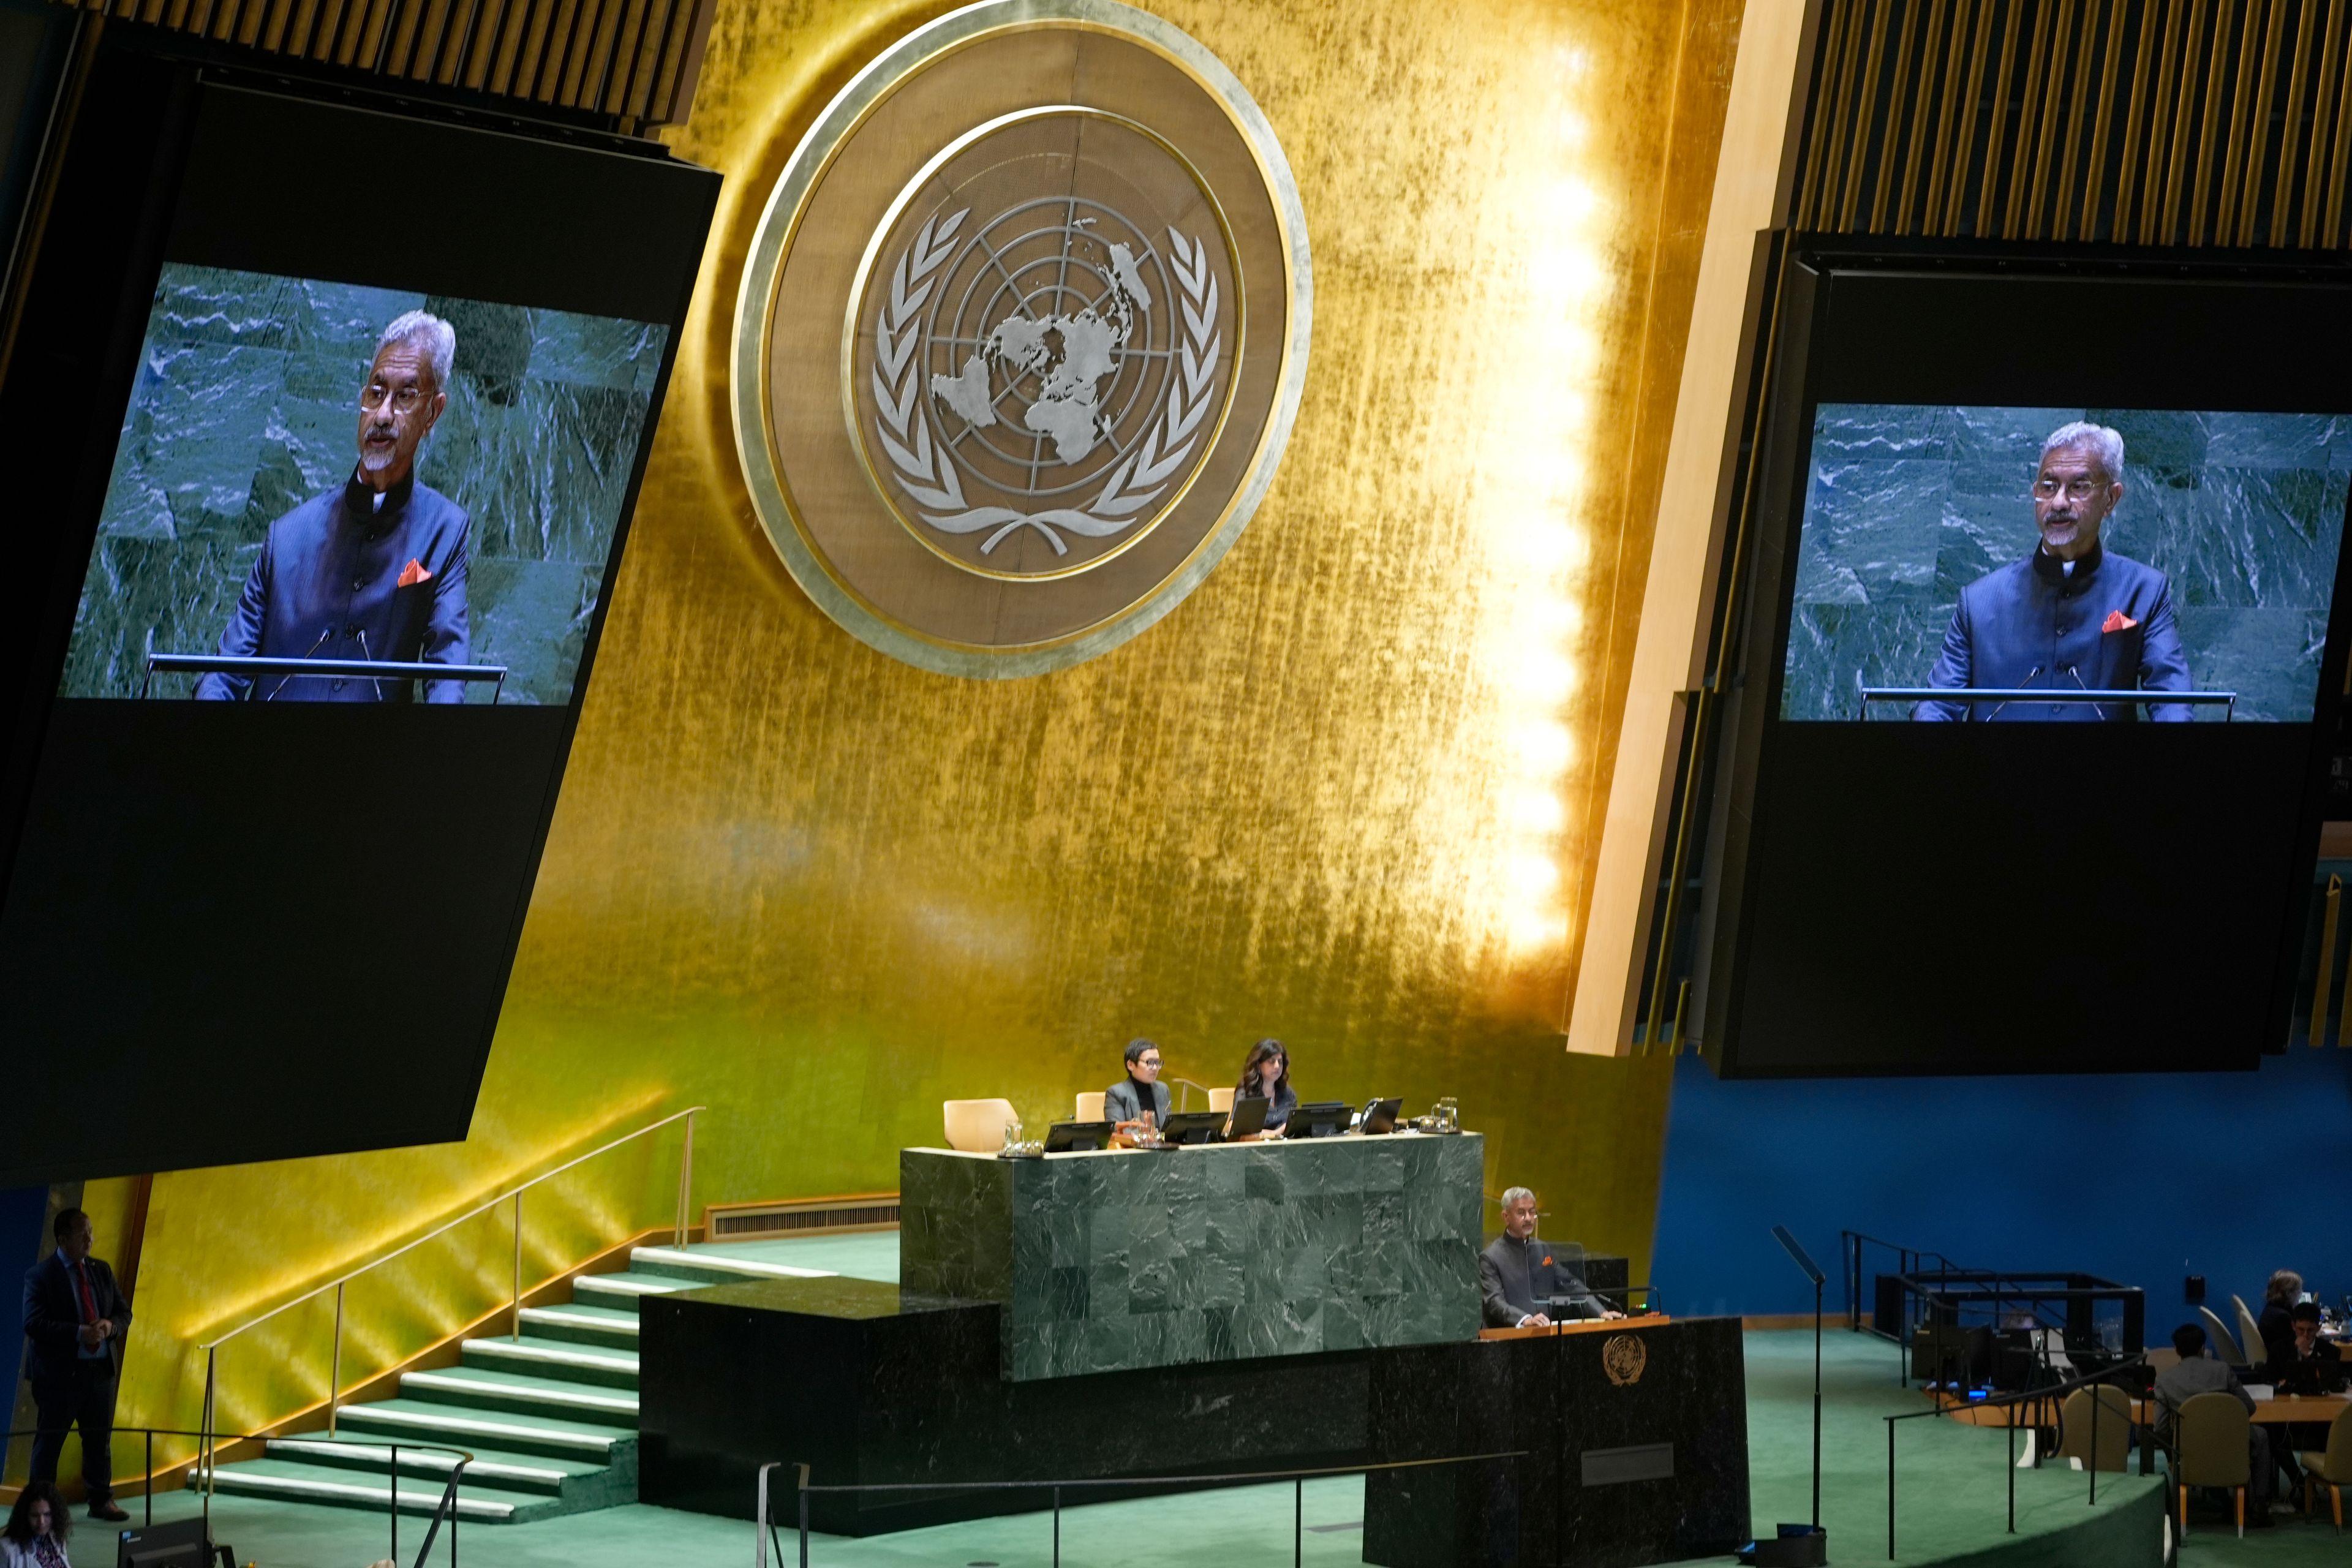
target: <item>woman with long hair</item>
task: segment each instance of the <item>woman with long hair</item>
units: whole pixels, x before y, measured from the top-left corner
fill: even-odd
[[[1264,1129],[1270,1132],[1283,1129],[1299,1100],[1291,1081],[1286,1050],[1279,1040],[1270,1037],[1258,1040],[1251,1048],[1235,1089],[1235,1101],[1249,1098],[1265,1098],[1269,1103]]]
[[[65,1548],[71,1526],[67,1510],[53,1482],[34,1480],[26,1482],[15,1503],[4,1531],[0,1531],[0,1568],[70,1568]]]

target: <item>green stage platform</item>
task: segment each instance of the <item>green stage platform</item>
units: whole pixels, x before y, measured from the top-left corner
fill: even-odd
[[[2160,1494],[2152,1480],[2103,1476],[2096,1509],[2087,1506],[2085,1476],[2054,1469],[2017,1472],[2018,1534],[2006,1534],[2005,1434],[1930,1419],[1903,1423],[1898,1444],[1898,1564],[2000,1564],[2002,1568],[2158,1568],[2163,1560]],[[1076,1568],[1234,1568],[1290,1560],[1291,1488],[1276,1485],[1065,1510],[1063,1561]],[[638,1505],[512,1525],[464,1529],[457,1561],[501,1568],[748,1568],[753,1545],[749,1524]],[[1898,1384],[1895,1349],[1876,1340],[1832,1331],[1825,1345],[1824,1521],[1832,1533],[1833,1563],[1886,1563],[1885,1415],[1918,1406]],[[1759,1529],[1808,1515],[1811,1334],[1777,1331],[1746,1335],[1753,1519]],[[363,1568],[389,1552],[384,1516],[250,1498],[215,1499],[215,1534],[257,1568]],[[1042,1512],[861,1540],[817,1538],[811,1557],[815,1568],[961,1568],[973,1563],[1038,1568],[1050,1562],[1050,1518]],[[2186,1564],[2299,1566],[2352,1561],[2352,1537],[2337,1538],[2323,1517],[2316,1522],[2295,1517],[2239,1542],[2225,1528],[2198,1528],[2187,1542]],[[1353,1478],[1316,1481],[1306,1488],[1304,1561],[1332,1565],[1360,1562],[1362,1484]],[[730,1247],[728,1251],[875,1278],[895,1277],[897,1237],[887,1235]],[[102,1561],[103,1538],[79,1521],[76,1560]],[[192,1494],[158,1497],[157,1518],[183,1518],[199,1506]],[[422,1521],[403,1520],[403,1568],[415,1560]]]

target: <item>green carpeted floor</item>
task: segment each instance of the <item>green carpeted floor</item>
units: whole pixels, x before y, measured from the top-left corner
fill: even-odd
[[[2053,1468],[2016,1472],[2018,1536],[2007,1535],[2006,1435],[1930,1418],[1902,1423],[1898,1439],[1898,1563],[2000,1564],[2026,1568],[2155,1568],[2162,1562],[2160,1499],[2154,1482],[2137,1477],[2102,1477],[2097,1508],[2087,1505],[2087,1477]],[[1063,1562],[1136,1568],[1234,1568],[1290,1560],[1292,1489],[1276,1485],[1066,1510],[1063,1520]],[[1834,1331],[1824,1342],[1824,1514],[1835,1563],[1886,1563],[1886,1415],[1918,1405],[1899,1385],[1893,1346]],[[501,1568],[748,1568],[753,1545],[750,1524],[635,1505],[520,1525],[468,1527],[459,1535],[457,1561]],[[1751,1487],[1756,1527],[1809,1517],[1811,1334],[1771,1331],[1747,1335]],[[389,1526],[382,1514],[221,1496],[213,1504],[216,1536],[260,1568],[361,1568],[389,1554]],[[865,1540],[817,1538],[811,1557],[817,1568],[961,1568],[976,1563],[1039,1568],[1051,1561],[1051,1516],[1039,1513]],[[2294,1518],[2241,1542],[2221,1528],[2192,1532],[2184,1561],[2190,1568],[2352,1563],[2352,1537],[2337,1538],[2327,1524]],[[1304,1561],[1330,1564],[1360,1562],[1362,1482],[1340,1478],[1305,1488]],[[873,1278],[896,1278],[896,1236],[730,1244],[730,1253]],[[192,1495],[158,1498],[157,1518],[184,1517],[199,1506]],[[81,1562],[107,1562],[104,1535],[78,1536]],[[402,1521],[404,1568],[421,1542],[419,1521]],[[796,1542],[785,1534],[786,1562],[796,1561]],[[447,1562],[446,1537],[432,1561]]]

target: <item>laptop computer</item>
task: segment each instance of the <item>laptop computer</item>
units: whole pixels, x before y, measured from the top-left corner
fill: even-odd
[[[1117,1125],[1111,1121],[1082,1121],[1054,1122],[1049,1129],[1044,1142],[1044,1152],[1096,1151],[1107,1148]]]
[[[1237,1098],[1234,1104],[1225,1133],[1227,1142],[1248,1137],[1264,1131],[1271,1103],[1268,1098],[1261,1096]]]

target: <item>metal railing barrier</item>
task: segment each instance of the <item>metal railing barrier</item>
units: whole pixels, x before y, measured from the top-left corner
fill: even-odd
[[[435,1443],[390,1443],[388,1458],[391,1559],[396,1563],[399,1556],[400,1456],[404,1447],[412,1453],[437,1453],[455,1457],[443,1494],[427,1524],[425,1539],[415,1561],[414,1568],[424,1568],[446,1516],[449,1529],[448,1563],[455,1568],[457,1562],[457,1516],[462,1472],[476,1458],[470,1451]],[[190,1437],[212,1443],[266,1442],[278,1434],[247,1433],[226,1435],[199,1430],[119,1426],[111,1429],[112,1436],[137,1436],[144,1438],[145,1477],[142,1486],[143,1527],[152,1528],[155,1483],[154,1443],[157,1436]],[[5,1433],[6,1441],[52,1435],[61,1438],[75,1429],[68,1427],[30,1427]],[[198,1489],[209,1542],[213,1494],[208,1473]],[[202,1468],[207,1449],[201,1445],[193,1464]]]
[[[1303,1488],[1305,1479],[1510,1460],[1517,1489],[1519,1464],[1528,1450],[1508,1451],[1352,1466],[1194,1475],[1026,1481],[877,1483],[852,1485],[812,1485],[809,1464],[773,1460],[761,1465],[756,1475],[754,1568],[771,1568],[772,1547],[778,1565],[783,1561],[781,1544],[777,1541],[770,1473],[789,1466],[797,1471],[799,1568],[808,1568],[810,1558],[809,1498],[814,1494],[1028,1490],[1051,1493],[1053,1522],[1052,1564],[1060,1567],[1062,1496],[1066,1490],[1149,1487],[1186,1488],[1257,1484],[1287,1479],[1294,1481],[1294,1566],[1303,1560]]]
[[[341,1390],[341,1355],[346,1288],[354,1280],[493,1209],[512,1205],[513,1256],[510,1303],[510,1337],[519,1342],[522,1305],[523,1194],[604,1153],[629,1144],[681,1120],[685,1121],[672,1227],[676,1246],[685,1247],[688,1234],[694,1116],[709,1108],[700,1105],[681,1110],[604,1144],[482,1202],[397,1248],[286,1301],[197,1347],[205,1352],[205,1366],[201,1424],[199,1462],[208,1497],[217,1463],[217,1357],[220,1348],[261,1324],[331,1291],[336,1303],[327,1402],[328,1434],[335,1436]]]
[[[2059,1402],[2077,1389],[2110,1383],[2146,1368],[2147,1356],[2144,1353],[2093,1374],[2049,1386],[1978,1400],[1968,1399],[1882,1417],[1887,1424],[1887,1560],[1895,1558],[1896,1521],[1896,1424],[1926,1416],[1948,1416],[1958,1410],[2002,1409],[2012,1411],[2007,1425],[2008,1533],[2015,1534],[2016,1406],[2031,1405],[2036,1406],[2034,1428],[2060,1429]],[[2098,1431],[2104,1401],[2093,1395],[2087,1506],[2095,1507],[2098,1468]],[[2037,1441],[2032,1458],[2038,1470],[2045,1456]],[[2148,1473],[2148,1447],[2142,1444],[2142,1474]]]

